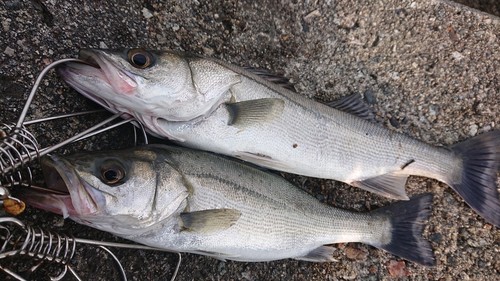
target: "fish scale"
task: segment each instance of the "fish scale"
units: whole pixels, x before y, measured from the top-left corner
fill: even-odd
[[[252,229],[252,235],[257,236],[258,229],[262,229],[265,235],[281,230],[288,229],[302,238],[309,236],[316,238],[324,236],[326,241],[335,242],[332,237],[347,235],[351,241],[356,238],[352,228],[363,233],[372,235],[373,229],[366,222],[373,218],[368,216],[361,218],[348,212],[337,209],[327,208],[305,193],[289,184],[284,184],[280,178],[230,161],[231,165],[223,165],[227,160],[222,158],[218,159],[217,163],[193,162],[188,161],[193,158],[185,154],[171,155],[180,157],[174,161],[177,169],[183,171],[194,171],[211,167],[211,173],[204,172],[202,176],[189,172],[185,175],[196,190],[196,196],[192,199],[198,210],[218,208],[232,208],[243,210],[243,214],[248,215],[248,220],[242,219],[242,229]],[[282,243],[288,236],[277,236],[278,240],[268,242],[267,246],[274,245],[286,246]],[[261,224],[268,221],[273,224],[266,227]],[[262,207],[270,211],[262,214]],[[329,218],[340,218],[336,221]],[[221,206],[219,202],[227,202]],[[241,170],[245,172],[233,173]],[[235,169],[236,164],[240,169]],[[258,182],[258,178],[264,182]],[[294,244],[288,244],[287,248]],[[215,238],[216,242],[221,240]],[[279,209],[279,213],[274,211]]]
[[[178,241],[171,241],[175,246],[188,251],[194,251],[197,247],[207,249],[211,252],[221,252],[227,254],[226,259],[238,255],[242,250],[231,253],[227,250],[220,249],[220,241],[233,241],[234,245],[223,245],[227,248],[238,248],[242,245],[256,243],[252,246],[246,246],[255,249],[277,249],[281,250],[299,248],[301,244],[314,243],[315,248],[324,243],[335,243],[349,241],[377,239],[372,225],[368,222],[373,217],[356,215],[337,209],[327,208],[319,204],[315,199],[298,189],[288,185],[282,186],[284,182],[279,178],[254,169],[249,169],[239,164],[242,171],[234,175],[235,164],[227,165],[220,163],[228,160],[218,159],[217,163],[207,163],[199,159],[191,164],[189,160],[194,158],[184,154],[180,155],[172,154],[173,158],[180,157],[175,161],[176,170],[188,172],[184,175],[191,184],[194,190],[192,198],[188,198],[188,207],[189,211],[223,208],[233,208],[242,211],[242,216],[234,226],[224,234],[207,237],[202,241],[203,245],[193,245],[191,240],[182,238]],[[206,166],[211,167],[210,172],[205,171],[201,174],[189,172],[199,170]],[[264,179],[265,185],[255,185],[255,179]],[[183,241],[191,242],[182,244]],[[339,218],[334,220],[329,218]]]

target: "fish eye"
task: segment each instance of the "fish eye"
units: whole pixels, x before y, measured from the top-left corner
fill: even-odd
[[[125,176],[126,175],[125,170],[121,165],[115,162],[105,162],[101,167],[101,172],[100,170],[101,177],[101,181],[106,184],[111,185],[116,185],[122,183]]]
[[[144,69],[153,65],[153,59],[154,59],[152,54],[143,49],[138,48],[136,49],[132,49],[128,51],[128,59],[130,64],[135,67],[140,69]]]

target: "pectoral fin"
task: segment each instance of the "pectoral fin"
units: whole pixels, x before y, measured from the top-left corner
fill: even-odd
[[[237,221],[241,215],[240,211],[233,209],[210,209],[212,210],[207,210],[191,212],[181,213],[180,216],[185,232],[186,231],[208,233],[227,229],[233,225]]]
[[[409,198],[406,194],[405,187],[408,176],[399,174],[387,174],[360,181],[356,181],[349,183],[352,185],[363,189],[392,199],[401,200],[408,200]]]
[[[227,103],[226,106],[230,116],[228,123],[228,125],[240,126],[244,126],[267,121],[271,120],[277,117],[281,116],[284,108],[284,101],[280,99],[276,98],[262,98],[264,99],[251,100],[233,103]]]
[[[337,261],[337,260],[333,258],[333,253],[335,250],[335,248],[330,246],[321,246],[313,250],[306,255],[301,257],[297,257],[294,259],[299,260],[313,262],[330,262]]]

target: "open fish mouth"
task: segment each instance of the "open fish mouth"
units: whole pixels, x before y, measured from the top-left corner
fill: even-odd
[[[42,158],[41,164],[47,188],[24,188],[17,196],[30,205],[36,208],[48,211],[68,217],[81,217],[96,213],[99,209],[98,200],[102,201],[102,196],[92,187],[85,181],[80,178],[72,166],[64,160],[52,155]]]
[[[111,111],[115,113],[118,111],[107,100],[112,98],[117,95],[132,95],[138,86],[132,74],[125,70],[123,66],[117,65],[111,60],[107,58],[107,55],[98,50],[88,50],[84,49],[79,52],[79,57],[83,62],[68,62],[61,65],[57,68],[58,73],[69,85],[88,98]]]

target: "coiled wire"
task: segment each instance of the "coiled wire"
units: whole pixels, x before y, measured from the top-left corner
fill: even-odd
[[[0,217],[0,241],[1,245],[0,252],[0,260],[8,257],[25,256],[30,257],[40,262],[29,270],[31,272],[35,271],[43,262],[48,262],[52,264],[59,264],[64,266],[64,269],[59,276],[49,278],[52,280],[60,280],[66,273],[68,268],[79,281],[80,279],[68,264],[75,254],[77,244],[74,237],[60,234],[44,230],[38,227],[34,227],[26,225],[19,220],[11,217]],[[6,268],[0,267],[1,270],[18,280],[25,280],[21,276]]]
[[[38,227],[32,227],[13,217],[0,217],[0,260],[10,257],[14,257],[27,256],[40,262],[28,271],[31,273],[38,269],[42,263],[47,262],[51,264],[58,264],[63,266],[63,271],[57,276],[49,278],[53,281],[57,281],[62,279],[68,271],[78,280],[82,280],[75,271],[69,264],[75,256],[77,246],[82,244],[96,246],[106,252],[113,260],[119,272],[121,279],[127,281],[126,273],[118,258],[106,247],[111,247],[141,250],[148,250],[168,252],[168,251],[141,245],[98,241],[76,238],[75,237],[48,231]],[[0,265],[0,270],[20,281],[24,281],[25,279],[13,271]],[[181,263],[181,254],[177,253],[179,258],[171,280],[174,281],[177,274]]]
[[[31,168],[26,164],[33,161],[39,157],[39,145],[34,135],[27,130],[24,126],[18,127],[14,124],[4,124],[0,128],[0,186],[29,185],[32,183],[33,177]]]
[[[0,224],[0,230],[6,233],[0,236],[3,245],[0,249],[0,259],[12,256],[21,255],[25,255],[39,259],[64,265],[68,263],[73,258],[76,248],[76,241],[74,237],[60,234],[44,230],[42,228],[25,225],[17,219],[8,217],[0,218],[0,223],[5,222],[11,222],[18,226],[13,231],[4,225]]]

